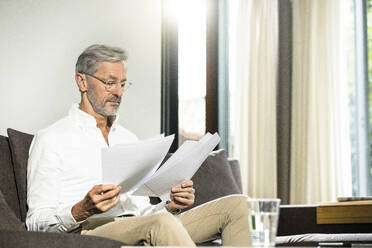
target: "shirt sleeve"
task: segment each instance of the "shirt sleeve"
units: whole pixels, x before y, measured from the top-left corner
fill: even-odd
[[[165,209],[166,203],[167,202],[163,201],[155,205],[151,205],[148,196],[148,203],[147,207],[146,207],[141,210],[141,214],[142,216],[155,214],[168,211]]]
[[[52,141],[57,139],[45,133],[39,132],[34,138],[31,145],[27,169],[27,203],[29,208],[27,214],[26,221],[27,229],[33,231],[66,232],[77,227],[80,223],[76,222],[72,215],[71,211],[72,205],[61,205],[59,201],[61,184],[61,160],[59,155],[55,150],[56,144]]]

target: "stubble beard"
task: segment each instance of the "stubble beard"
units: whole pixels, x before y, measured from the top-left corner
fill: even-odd
[[[96,95],[91,87],[88,87],[87,92],[87,96],[88,100],[93,108],[93,110],[97,113],[106,117],[109,117],[116,116],[120,105],[121,99],[121,97],[112,96],[108,98],[107,98],[103,100],[105,101],[101,102],[97,99]],[[105,104],[111,101],[118,101],[118,102],[117,106],[114,106],[112,111],[105,108]]]

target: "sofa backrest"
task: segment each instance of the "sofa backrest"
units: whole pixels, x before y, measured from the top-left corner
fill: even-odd
[[[25,222],[27,211],[27,165],[29,150],[32,140],[34,136],[30,134],[25,133],[9,128],[7,131],[9,139],[11,154],[12,158],[12,162],[17,189],[17,193],[19,198],[19,204],[21,216],[21,221]]]
[[[6,201],[9,206],[14,213],[17,218],[21,219],[20,205],[17,191],[17,187],[15,181],[15,177],[13,168],[9,141],[8,137],[0,136],[0,189],[3,194]]]
[[[240,164],[238,160],[237,159],[233,159],[229,158],[228,161],[229,165],[230,163],[231,170],[235,180],[236,184],[238,187],[241,193],[243,192],[242,185],[242,180],[241,175]]]

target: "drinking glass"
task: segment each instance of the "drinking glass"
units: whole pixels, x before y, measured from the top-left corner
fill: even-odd
[[[249,225],[251,229],[252,246],[267,247],[271,246],[275,246],[275,241],[278,223],[280,203],[280,199],[260,198],[248,198],[247,203],[248,201],[249,221]]]

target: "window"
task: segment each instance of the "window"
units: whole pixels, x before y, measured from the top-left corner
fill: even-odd
[[[372,132],[371,128],[372,120],[371,116],[372,106],[372,90],[371,86],[372,72],[372,58],[371,54],[372,44],[372,0],[349,0],[350,4],[350,16],[346,17],[349,21],[350,25],[346,29],[346,38],[349,42],[348,51],[349,55],[348,62],[348,68],[350,91],[351,127],[351,132],[353,184],[353,195],[358,196],[372,195],[372,152]]]
[[[218,11],[219,1],[209,0],[163,0],[162,48],[162,121],[161,125],[162,129],[167,135],[171,134],[175,134],[175,142],[172,144],[171,151],[175,151],[185,140],[197,140],[207,132],[213,133],[217,131],[218,123],[218,102],[217,98],[218,80],[218,34]]]
[[[206,128],[206,108],[205,104],[206,90],[206,0],[192,1],[179,1],[178,9],[183,10],[178,12],[178,62],[179,66],[178,71],[179,78],[178,83],[178,96],[179,106],[178,110],[179,126],[178,130],[179,138],[178,142],[180,146],[186,140],[199,140],[205,134]],[[192,18],[189,17],[192,12]]]

